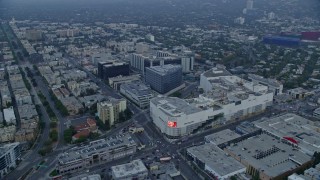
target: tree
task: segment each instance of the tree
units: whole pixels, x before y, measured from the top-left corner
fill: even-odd
[[[90,132],[89,137],[90,139],[94,140],[99,138],[100,134],[98,133],[96,133]]]
[[[76,140],[75,143],[81,143],[86,141],[87,139],[88,138],[84,136],[80,136],[79,139]]]
[[[52,141],[50,139],[44,142],[45,147],[46,146],[48,146],[52,145]]]
[[[86,97],[87,96],[95,94],[95,90],[91,88],[89,88],[88,90],[87,88],[85,95],[86,93]]]
[[[12,102],[6,102],[6,106],[8,107],[12,106]]]
[[[44,149],[40,149],[38,152],[41,156],[45,156],[45,154],[46,154]]]
[[[260,176],[258,171],[257,173],[254,174],[252,178],[254,179],[252,180],[260,180]]]
[[[56,142],[58,139],[58,134],[57,129],[56,131],[55,129],[50,132],[50,137],[53,142]]]
[[[106,131],[107,129],[107,127],[105,123],[102,123],[104,122],[100,119],[98,119],[100,118],[96,116],[95,119],[97,121],[97,125],[99,128],[100,129]]]
[[[201,94],[205,93],[204,92],[203,88],[199,88],[199,93]]]
[[[58,174],[57,170],[55,168],[49,175],[52,177],[59,175]]]
[[[3,120],[3,125],[6,126],[8,125],[6,121],[7,120]]]
[[[236,176],[232,176],[231,175],[230,180],[237,180]]]
[[[315,152],[313,156],[314,160],[313,166],[314,166],[320,163],[320,152]]]
[[[181,93],[179,92],[174,92],[174,93],[170,95],[173,97],[181,97]]]
[[[50,121],[50,128],[56,128],[57,126],[57,122],[56,121],[52,121],[51,123]]]
[[[96,103],[92,105],[89,109],[90,114],[93,115],[97,112],[97,103]]]
[[[64,139],[67,143],[71,143],[72,139],[72,136],[76,133],[73,127],[71,125],[70,128],[66,129],[64,132]]]

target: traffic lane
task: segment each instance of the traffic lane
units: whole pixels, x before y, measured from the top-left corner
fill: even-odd
[[[179,158],[179,168],[181,172],[186,179],[187,180],[201,180],[201,179],[190,166],[186,161],[181,158]]]
[[[150,142],[147,136],[142,132],[141,133],[137,133],[133,134],[139,141],[142,145],[146,145],[146,146],[150,144]]]
[[[129,101],[127,101],[127,105],[131,111],[135,114],[140,112],[143,111]]]
[[[35,166],[37,162],[32,162],[34,161],[41,158],[38,152],[43,146],[46,140],[48,139],[50,130],[49,125],[50,120],[48,115],[44,107],[38,98],[38,96],[35,91],[35,87],[32,87],[31,94],[39,101],[36,104],[40,106],[40,110],[42,114],[42,117],[41,117],[44,121],[44,127],[41,131],[41,134],[39,134],[39,140],[38,138],[34,148],[30,150],[33,152],[26,157],[24,157],[24,163],[26,163],[31,162],[20,171],[22,172],[16,172],[16,169],[10,174],[6,177],[9,179],[16,179],[16,174],[23,174],[29,170],[31,165],[31,167]]]
[[[58,121],[58,143],[56,146],[56,148],[62,147],[64,144],[63,137],[63,133],[65,129],[64,125],[65,121],[63,117],[60,113],[56,108],[54,102],[51,98],[51,97],[47,88],[48,88],[43,81],[42,77],[38,76],[34,76],[35,79],[38,85],[37,88],[46,98]]]

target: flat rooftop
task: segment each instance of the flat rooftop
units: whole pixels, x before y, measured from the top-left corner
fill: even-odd
[[[184,100],[179,98],[173,97],[156,97],[152,99],[151,98],[151,102],[157,106],[163,111],[170,115],[171,116],[178,116],[182,114],[191,114],[196,113],[202,111],[201,109],[196,107],[189,104]]]
[[[297,87],[299,88],[296,88],[288,90],[288,92],[294,93],[297,94],[307,93],[310,92],[301,87]]]
[[[78,175],[74,177],[69,178],[68,180],[101,180],[101,176],[98,174],[89,175],[87,174],[80,174],[82,175]]]
[[[166,65],[160,66],[156,66],[148,67],[145,69],[149,69],[159,74],[164,75],[169,73],[179,71],[177,70],[182,70],[182,69],[181,65],[176,65],[168,64]]]
[[[138,159],[129,163],[111,167],[112,173],[116,178],[122,178],[137,174],[145,172],[149,172],[148,171],[143,162],[139,159]]]
[[[111,137],[107,139],[102,139],[94,141],[91,141],[89,145],[78,147],[73,148],[59,155],[58,159],[60,164],[64,164],[77,160],[86,158],[91,156],[102,151],[111,151],[118,148],[131,146],[135,146],[136,144],[135,142],[130,135],[131,134],[122,134],[124,135],[119,135],[115,137]]]
[[[278,81],[275,79],[265,78],[261,76],[253,74],[249,74],[248,77],[250,79],[258,81],[264,84],[268,84],[273,86],[276,87],[280,87],[282,84]]]
[[[121,75],[116,77],[109,78],[109,82],[112,81],[112,82],[123,81],[137,79],[137,80],[140,79],[141,75],[137,74],[136,75],[124,76]]]
[[[220,131],[216,133],[206,136],[205,137],[206,142],[209,142],[215,145],[219,145],[235,139],[241,137],[240,135],[235,132],[230,130],[231,129],[225,129],[227,130]]]
[[[320,150],[320,136],[319,127],[313,122],[300,116],[290,113],[289,113],[275,117],[267,119],[262,119],[258,121],[254,122],[255,126],[256,126],[280,138],[286,137],[290,137],[298,141],[298,145],[301,149],[309,154],[313,154],[315,152]]]
[[[137,96],[148,96],[153,95],[151,88],[142,83],[143,82],[137,81],[135,81],[133,82],[121,84],[120,88],[124,89],[124,90],[129,92]]]
[[[113,106],[120,103],[120,102],[125,101],[127,100],[123,99],[118,99],[110,97],[108,98],[104,101],[98,103],[102,106]]]
[[[215,67],[203,73],[204,76],[208,78],[213,77],[225,76],[229,76],[233,75],[224,68]]]
[[[240,163],[231,157],[226,155],[226,153],[215,145],[211,144],[205,144],[200,146],[192,147],[187,149],[188,154],[198,159],[211,169],[218,173],[220,176],[224,176],[234,172],[242,170],[245,171],[245,166],[244,166]]]
[[[111,64],[105,64],[102,66],[107,67],[120,66],[125,65],[129,65],[127,63],[123,62],[114,62]]]
[[[7,153],[10,149],[14,148],[20,144],[19,142],[14,142],[16,143],[5,144],[1,145],[0,148],[0,157]]]
[[[211,89],[209,91],[201,95],[211,99],[215,99],[217,101],[221,101],[221,104],[227,104],[247,99],[251,96],[258,96],[270,93],[267,86],[260,84],[256,84],[252,82],[250,82],[237,76],[230,75],[226,76],[220,76],[217,74],[215,78],[209,78],[207,79],[211,85]]]
[[[242,122],[240,125],[239,124],[236,128],[241,131],[241,134],[247,134],[255,132],[261,129],[257,127],[252,123],[247,121]]]
[[[18,106],[18,110],[20,118],[20,119],[29,120],[33,118],[35,118],[39,115],[38,114],[36,110],[36,107],[32,104],[33,105],[29,104],[25,104],[21,106]]]
[[[296,168],[305,163],[311,160],[311,156],[309,156],[287,144],[282,142],[275,138],[266,134],[260,134],[262,135],[252,137],[234,144],[234,145],[226,147],[225,151],[228,151],[241,159],[242,162],[247,162],[251,166],[262,171],[270,177],[276,177],[286,172]]]

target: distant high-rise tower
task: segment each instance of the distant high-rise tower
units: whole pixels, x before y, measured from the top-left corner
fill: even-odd
[[[253,0],[247,0],[247,4],[246,8],[249,9],[253,9]]]
[[[11,25],[15,25],[16,22],[14,16],[11,21],[8,23]]]

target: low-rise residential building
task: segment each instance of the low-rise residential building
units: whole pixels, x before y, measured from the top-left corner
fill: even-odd
[[[210,143],[206,144],[189,148],[187,149],[187,153],[188,155],[193,161],[195,163],[201,168],[209,174],[213,179],[217,179],[221,180],[228,179],[232,176],[236,175],[237,174],[243,173],[246,171],[246,167],[241,164],[231,157],[225,154],[226,153],[215,145]]]
[[[37,124],[39,120],[39,118],[38,114],[34,105],[28,104],[24,104],[26,105],[18,106],[19,117],[20,117],[21,128],[25,128],[29,127],[28,123],[33,123]]]
[[[96,121],[94,119],[90,118],[89,117],[86,121],[86,122],[76,125],[74,128],[77,133],[72,137],[72,140],[75,141],[82,137],[87,137],[89,136],[91,132],[96,132],[98,128],[97,129]]]
[[[115,122],[119,121],[119,114],[127,109],[126,100],[124,99],[118,99],[110,98],[106,101],[105,101],[97,103],[97,107],[98,115],[99,119],[105,123],[108,122],[110,126],[114,125],[115,123]]]
[[[5,81],[0,81],[0,91],[2,103],[2,107],[7,108],[9,104],[10,106],[12,103],[11,93],[10,93],[7,82]]]
[[[64,96],[59,89],[60,88],[52,88],[52,91],[55,97],[60,100],[60,99],[64,98]]]
[[[60,100],[63,105],[65,106],[68,111],[69,115],[75,115],[79,113],[83,110],[84,107],[83,106],[74,96],[70,96],[72,97],[67,97],[63,98]]]
[[[29,123],[30,127],[23,128],[18,130],[15,134],[15,141],[17,142],[34,141],[38,132],[37,129],[37,125],[35,124],[30,124]]]
[[[13,124],[12,126],[7,126],[0,128],[0,142],[5,142],[14,141],[15,138],[16,128]]]
[[[58,158],[58,162],[56,166],[58,173],[63,174],[78,172],[80,172],[84,169],[89,167],[97,163],[106,162],[121,158],[135,153],[137,145],[129,134],[123,134],[117,136],[117,137],[92,141],[88,145],[79,147],[75,147],[71,149],[60,154]]]
[[[26,88],[24,83],[23,79],[10,79],[10,84],[13,90],[24,88]],[[21,75],[19,74],[17,74],[13,77],[18,78],[16,77],[21,77]]]
[[[78,96],[85,96],[96,92],[99,88],[95,83],[87,81],[78,82],[76,81],[69,81],[67,84],[69,88],[73,95]]]
[[[78,140],[82,138],[86,138],[90,135],[90,131],[87,129],[83,129],[85,130],[82,130],[78,132],[74,135],[72,136],[72,140],[73,142]]]
[[[51,86],[57,84],[61,84],[61,78],[57,76],[60,74],[55,74],[52,70],[50,66],[39,66],[38,69],[41,74],[45,79],[47,83]]]
[[[126,97],[126,98],[134,103],[138,106],[143,109],[149,107],[150,101],[150,99],[154,97],[154,96],[150,88],[141,82],[139,81],[134,81],[134,82],[122,84],[120,87],[120,93]]]
[[[147,179],[148,175],[148,171],[143,162],[139,159],[138,159],[129,163],[115,166],[112,166],[111,169],[112,176],[114,180],[126,180],[130,179],[143,180]]]
[[[310,92],[300,87],[296,88],[288,90],[288,94],[291,96],[292,96],[292,98],[296,99],[300,99],[304,98],[308,95],[309,95]]]
[[[20,143],[16,142],[14,143],[8,144],[4,144],[0,146],[0,179],[4,178],[5,174],[6,174],[11,171],[11,168],[15,168],[17,165],[17,161],[21,156],[21,152]]]
[[[16,116],[15,116],[13,107],[12,106],[6,109],[3,109],[4,119],[5,120],[7,124],[16,124]]]
[[[96,120],[95,120],[91,118],[87,118],[86,122],[76,125],[74,129],[78,132],[86,129],[90,131],[91,132],[95,132],[97,129]]]
[[[79,81],[83,80],[87,78],[87,73],[83,71],[76,69],[72,69],[70,70],[61,70],[60,72],[66,82],[74,80],[72,81]]]
[[[99,94],[95,94],[93,95],[86,96],[80,97],[78,98],[81,103],[86,107],[84,108],[90,108],[94,105],[96,105],[96,103],[103,101],[107,99],[106,96]]]
[[[13,95],[14,94],[17,105],[20,106],[24,104],[31,104],[33,103],[32,100],[31,96],[27,88],[23,87],[25,88],[14,89],[13,91]]]

